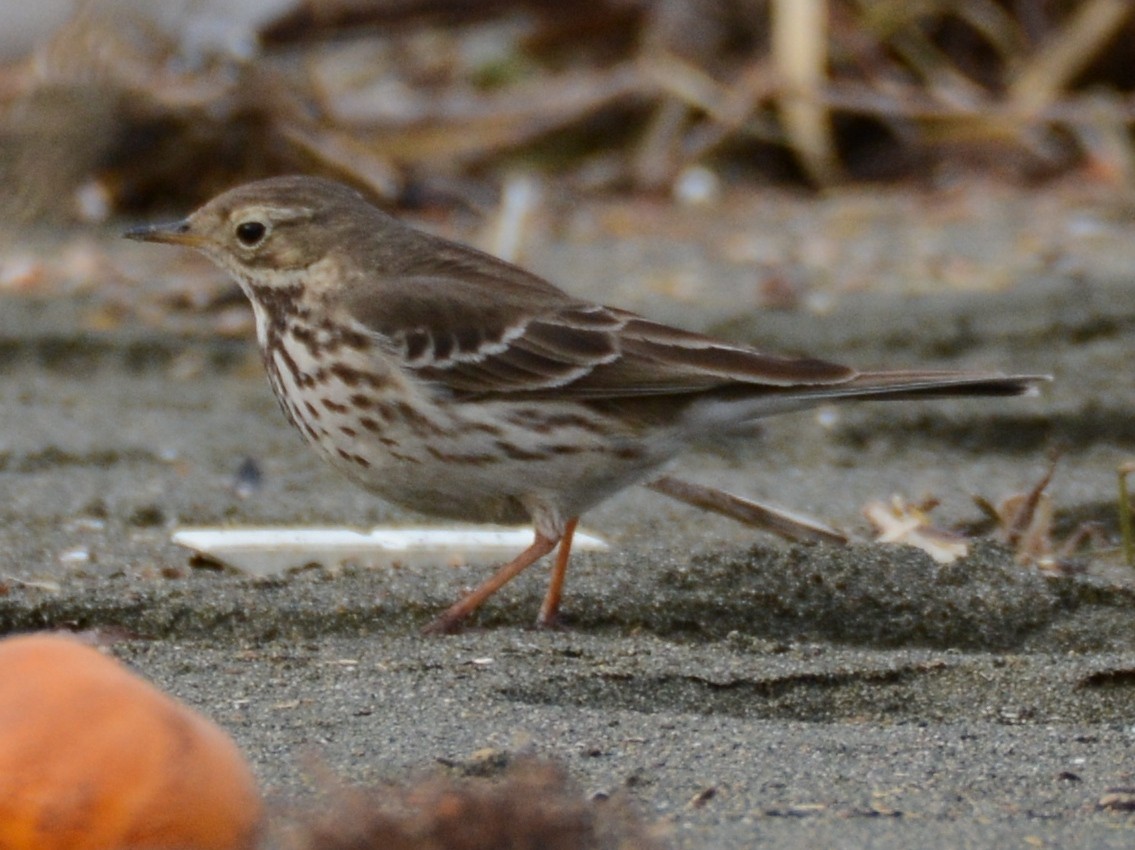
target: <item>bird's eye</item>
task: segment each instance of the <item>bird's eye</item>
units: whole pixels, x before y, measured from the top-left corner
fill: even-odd
[[[243,245],[247,247],[254,247],[263,240],[267,232],[267,228],[262,222],[251,220],[239,223],[235,229],[235,234],[238,241]]]

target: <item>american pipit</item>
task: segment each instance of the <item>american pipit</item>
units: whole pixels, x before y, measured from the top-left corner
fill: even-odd
[[[635,314],[574,298],[541,278],[477,250],[411,229],[368,203],[354,190],[322,178],[284,177],[250,183],[217,196],[180,223],[134,228],[128,238],[197,247],[233,275],[252,303],[260,348],[272,387],[287,418],[323,456],[348,477],[388,500],[424,513],[474,521],[513,522],[530,519],[536,528],[533,544],[429,625],[427,631],[450,632],[500,587],[560,544],[539,623],[550,624],[557,616],[573,531],[580,514],[623,488],[645,479],[705,434],[743,436],[757,418],[839,400],[905,399],[963,395],[1008,396],[1022,394],[1043,377],[955,371],[861,371],[822,360],[785,358],[656,323]]]

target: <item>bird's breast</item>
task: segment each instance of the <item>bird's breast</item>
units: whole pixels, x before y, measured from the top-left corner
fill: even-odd
[[[421,381],[382,348],[318,324],[292,323],[275,331],[269,326],[263,353],[269,378],[284,414],[321,455],[349,477],[392,502],[427,513],[477,521],[511,522],[522,518],[535,504],[558,515],[572,516],[650,471],[669,456],[672,447],[655,445],[605,410],[569,401],[458,400]]]

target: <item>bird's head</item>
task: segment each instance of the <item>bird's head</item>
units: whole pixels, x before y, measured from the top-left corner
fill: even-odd
[[[203,252],[247,286],[268,287],[291,284],[298,273],[302,274],[333,254],[357,226],[359,216],[367,217],[376,212],[355,190],[331,181],[309,177],[278,177],[242,185],[214,198],[180,222],[135,227],[123,235],[136,240],[190,246]]]

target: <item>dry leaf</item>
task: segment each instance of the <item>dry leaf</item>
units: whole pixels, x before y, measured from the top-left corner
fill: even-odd
[[[963,535],[936,527],[931,523],[928,510],[925,506],[906,502],[901,496],[895,495],[890,502],[873,501],[864,506],[863,514],[875,527],[878,533],[876,542],[913,546],[926,552],[938,563],[951,563],[968,555],[968,542]]]

